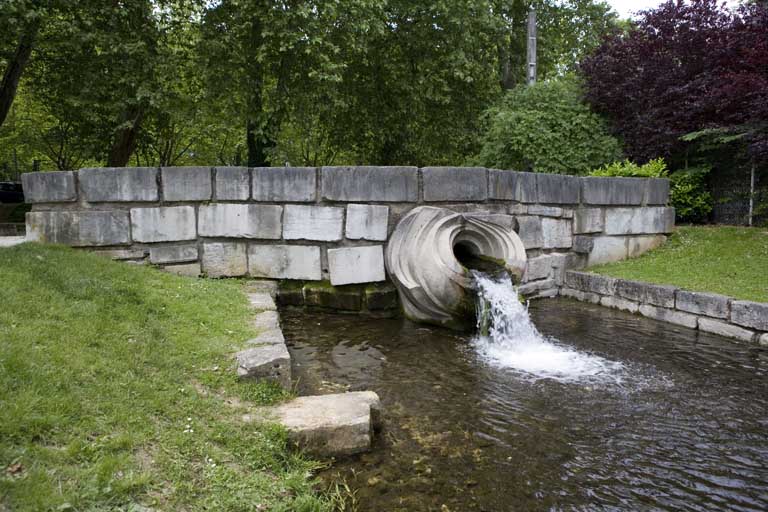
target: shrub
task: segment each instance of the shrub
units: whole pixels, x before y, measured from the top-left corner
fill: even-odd
[[[667,166],[663,158],[658,158],[647,163],[641,166],[629,160],[625,160],[621,162],[615,162],[589,172],[591,176],[624,177],[646,177],[653,178],[666,177],[668,173]]]
[[[582,102],[580,85],[573,78],[538,83],[531,86],[520,85],[507,93],[501,104],[486,111],[485,116],[487,130],[481,138],[481,150],[476,160],[477,164],[490,167],[551,173],[586,174],[590,169],[617,160],[622,156],[619,141],[608,133],[604,121]]]

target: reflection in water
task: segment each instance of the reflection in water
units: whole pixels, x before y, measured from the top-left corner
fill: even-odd
[[[623,364],[622,380],[565,382],[550,378],[533,380],[485,359],[474,347],[470,336],[415,325],[403,320],[374,320],[355,317],[285,312],[282,316],[302,393],[370,389],[380,394],[384,408],[384,428],[371,453],[337,462],[323,477],[345,479],[356,490],[363,511],[478,510],[768,510],[768,381],[765,376],[768,351],[612,310],[561,299],[533,302],[529,312],[542,334],[583,352]]]

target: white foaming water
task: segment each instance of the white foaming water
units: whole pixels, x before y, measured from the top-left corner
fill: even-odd
[[[473,341],[478,352],[492,364],[516,370],[535,380],[549,378],[562,382],[593,381],[620,381],[623,365],[564,346],[555,340],[543,337],[532,323],[526,306],[520,302],[517,290],[508,276],[494,278],[473,270],[478,293],[477,312],[479,333]]]

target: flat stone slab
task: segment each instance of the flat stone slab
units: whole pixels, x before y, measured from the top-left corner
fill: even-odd
[[[237,362],[237,375],[241,378],[251,378],[277,381],[284,389],[291,389],[291,366],[290,355],[285,344],[279,343],[277,344],[266,344],[252,347],[239,352],[235,355]]]
[[[68,202],[76,201],[77,195],[74,178],[74,173],[70,171],[63,172],[44,172],[24,173],[21,177],[25,200],[27,203]]]
[[[285,339],[279,325],[259,334],[256,338],[249,339],[246,343],[249,345],[257,346],[270,345],[278,345],[285,344]]]
[[[9,237],[0,237],[0,248],[6,248],[15,246],[25,242],[27,237],[21,236],[11,236]]]
[[[377,394],[370,391],[364,391],[317,396],[300,397],[279,406],[260,409],[257,414],[244,416],[244,421],[264,420],[277,422],[284,426],[288,432],[290,440],[300,448],[315,456],[327,457],[346,456],[370,450],[374,428],[380,423],[380,402]]]
[[[268,331],[275,330],[280,328],[279,320],[279,316],[277,311],[271,311],[267,310],[257,314],[254,320],[253,324],[255,328],[261,331]]]
[[[249,293],[247,296],[250,304],[252,308],[259,310],[267,310],[276,311],[276,305],[272,296],[269,292],[258,292],[256,293]]]

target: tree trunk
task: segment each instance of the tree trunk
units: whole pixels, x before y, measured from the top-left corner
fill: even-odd
[[[13,103],[21,76],[29,60],[34,45],[34,41],[40,26],[39,22],[34,22],[21,36],[16,51],[4,73],[0,87],[0,127],[2,126]]]
[[[143,112],[140,106],[130,106],[124,113],[121,120],[121,127],[116,131],[115,139],[110,151],[107,164],[110,167],[125,167],[128,163],[131,155],[136,148],[137,139],[138,133],[143,116]]]

